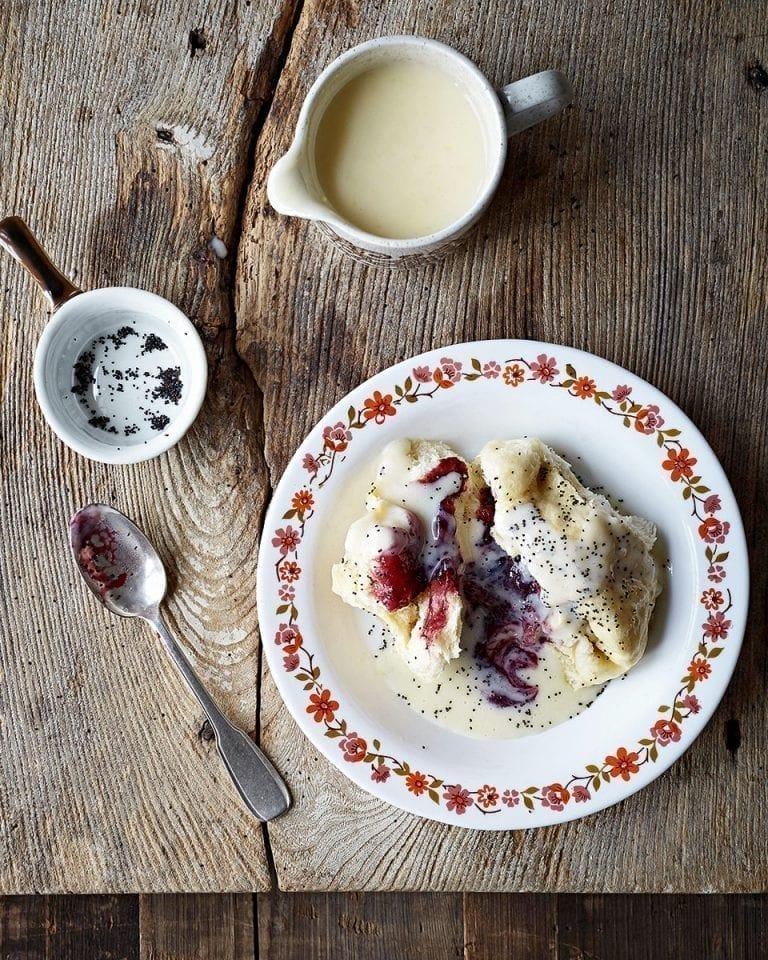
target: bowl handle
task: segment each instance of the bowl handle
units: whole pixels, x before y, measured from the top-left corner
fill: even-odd
[[[15,217],[9,217],[0,221],[0,246],[4,247],[29,273],[37,282],[55,310],[68,300],[82,292],[79,288],[75,286],[56,268],[22,219]]]

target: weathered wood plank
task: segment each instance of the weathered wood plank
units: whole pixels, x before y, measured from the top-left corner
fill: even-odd
[[[254,936],[254,897],[247,894],[223,895],[208,894],[204,895],[157,895],[140,897],[140,960],[234,960],[253,960],[255,955]]]
[[[624,960],[695,960],[703,956],[717,960],[760,956],[765,948],[766,896],[682,896],[619,895],[609,896],[548,895],[470,895],[464,897],[466,960],[505,956],[559,960],[609,960],[620,957]]]
[[[461,895],[399,894],[286,894],[274,892],[257,895],[259,957],[269,960],[292,960],[297,957],[313,960],[332,958],[355,958],[359,960],[388,960],[395,957],[405,960],[460,959],[463,955],[463,921]]]
[[[266,434],[266,457],[274,484],[308,429],[352,386],[400,358],[440,344],[499,336],[531,337],[592,350],[645,376],[676,400],[704,430],[734,483],[756,558],[768,548],[768,522],[759,500],[766,482],[768,401],[760,354],[768,332],[768,275],[764,268],[762,230],[768,218],[768,194],[762,189],[768,145],[768,98],[757,95],[746,67],[766,55],[763,4],[680,3],[663,9],[616,0],[597,12],[589,5],[507,0],[488,9],[456,3],[340,4],[311,0],[305,4],[268,120],[258,143],[238,273],[238,345],[264,395],[266,423],[281,425]],[[417,820],[378,803],[352,786],[303,740],[267,678],[262,699],[265,744],[289,772],[298,802],[293,812],[269,827],[282,888],[641,891],[762,890],[768,885],[765,760],[762,743],[767,708],[761,690],[767,570],[761,561],[754,570],[753,613],[739,669],[721,710],[694,748],[663,778],[624,804],[586,821],[528,834],[484,836]],[[404,271],[368,267],[346,258],[310,224],[278,217],[268,206],[264,187],[269,168],[288,146],[303,97],[316,73],[343,49],[372,35],[416,32],[452,43],[476,61],[496,83],[550,66],[562,68],[575,82],[577,99],[565,115],[513,139],[505,178],[491,213],[462,250],[437,264]],[[729,750],[723,729],[736,720],[742,736],[738,750]]]
[[[43,960],[45,953],[46,927],[47,912],[46,901],[43,897],[25,897],[18,896],[0,898],[0,948],[3,957],[13,957],[19,960]]]
[[[369,959],[398,956],[408,959],[463,956],[468,960],[510,956],[520,960],[574,960],[578,958],[642,960],[691,960],[703,956],[725,960],[762,956],[768,897],[749,895],[588,896],[544,894],[487,895],[405,894],[282,894],[258,894],[258,956],[272,960],[302,956],[311,960],[331,957]],[[166,895],[139,897],[0,897],[0,956],[17,960],[67,960],[84,957],[120,960],[250,960],[255,956],[253,897],[246,895]]]
[[[553,894],[495,894],[487,895],[465,894],[463,902],[464,922],[465,960],[484,960],[489,957],[513,957],[517,960],[559,960],[558,903],[562,896]]]
[[[5,891],[262,890],[269,884],[261,828],[243,808],[211,744],[200,737],[203,718],[149,630],[107,617],[84,591],[67,553],[66,520],[88,501],[109,501],[135,518],[159,547],[173,586],[167,616],[199,671],[232,719],[255,732],[259,654],[254,589],[258,526],[266,490],[260,393],[234,351],[231,295],[241,200],[253,127],[268,96],[293,10],[293,3],[223,4],[201,0],[155,5],[88,2],[54,11],[49,3],[14,0],[0,7],[0,211],[24,216],[61,266],[86,288],[112,284],[143,286],[170,298],[194,320],[205,341],[210,367],[209,398],[190,435],[170,454],[137,467],[111,468],[87,462],[63,447],[46,427],[34,402],[31,378],[33,350],[46,318],[42,297],[9,257],[0,258],[0,436],[2,443],[0,614],[3,630],[0,695],[0,889]],[[215,234],[229,247],[229,257],[219,260],[207,245]]]
[[[139,960],[139,926],[138,897],[132,896],[59,896],[55,897],[0,897],[0,949],[4,960],[72,960]]]

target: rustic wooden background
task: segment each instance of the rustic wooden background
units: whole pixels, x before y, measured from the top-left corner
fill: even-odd
[[[203,335],[211,371],[209,398],[193,430],[172,453],[148,464],[114,469],[83,461],[54,439],[34,405],[30,365],[45,315],[43,298],[8,257],[0,258],[0,892],[15,893],[318,890],[548,891],[548,896],[272,894],[173,897],[11,898],[0,902],[1,956],[230,957],[307,954],[387,956],[392,942],[407,956],[484,956],[514,946],[519,956],[753,956],[764,918],[768,852],[765,722],[766,514],[768,408],[763,348],[768,335],[768,73],[768,34],[763,0],[578,1],[524,0],[375,3],[371,0],[168,0],[162,2],[6,0],[0,7],[0,214],[23,215],[58,262],[83,287],[122,284],[151,288],[180,305]],[[717,716],[690,752],[654,785],[598,817],[542,831],[486,836],[414,819],[359,792],[312,750],[282,706],[260,657],[253,588],[260,521],[272,487],[306,431],[349,387],[397,360],[434,345],[495,336],[533,337],[592,350],[655,382],[698,422],[729,473],[743,512],[754,564],[752,616],[739,669]],[[577,98],[566,114],[512,140],[505,179],[491,213],[462,249],[438,264],[406,271],[367,267],[346,258],[310,224],[278,218],[265,202],[265,173],[288,144],[302,98],[319,69],[353,42],[397,31],[424,34],[458,46],[497,82],[556,66],[573,79]],[[92,499],[114,502],[147,529],[173,572],[169,620],[226,712],[260,738],[294,787],[295,809],[264,832],[243,812],[206,735],[201,715],[148,630],[108,618],[81,589],[67,556],[65,520]],[[601,897],[600,892],[744,892],[740,898]],[[219,260],[208,246],[222,238],[229,254]]]
[[[535,0],[475,6],[467,2],[374,4],[305,3],[263,128],[256,142],[236,278],[237,344],[263,394],[266,460],[273,485],[310,427],[356,383],[396,361],[438,344],[502,336],[529,337],[588,349],[629,368],[666,391],[699,424],[736,488],[755,562],[751,623],[737,674],[716,718],[688,754],[652,786],[599,816],[544,830],[497,835],[473,833],[403,815],[361,792],[319,757],[283,707],[268,672],[262,670],[262,741],[281,765],[301,773],[296,806],[268,830],[278,878],[282,889],[356,889],[656,891],[755,891],[768,884],[768,782],[765,776],[765,610],[768,525],[759,504],[767,479],[768,394],[761,345],[768,335],[766,232],[768,221],[768,94],[762,95],[755,62],[768,45],[764,3],[691,2],[570,4]],[[317,68],[363,37],[404,31],[433,36],[459,47],[497,83],[553,65],[574,79],[577,97],[565,114],[512,140],[506,177],[490,214],[460,252],[437,264],[406,271],[367,267],[344,256],[310,224],[274,215],[264,196],[267,171],[288,145],[304,92]]]
[[[297,960],[568,960],[759,960],[765,956],[765,900],[759,896],[693,896],[537,894],[262,894],[255,895],[64,896],[42,898],[20,897],[0,899],[0,955],[5,960]]]

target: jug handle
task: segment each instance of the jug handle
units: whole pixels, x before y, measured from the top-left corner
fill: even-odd
[[[573,97],[573,89],[570,82],[559,70],[548,70],[524,78],[507,85],[499,92],[506,117],[508,136],[512,136],[560,112],[570,103]]]

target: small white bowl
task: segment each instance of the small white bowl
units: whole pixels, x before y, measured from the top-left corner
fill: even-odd
[[[204,399],[207,382],[207,364],[203,345],[191,321],[171,303],[158,295],[131,287],[110,287],[76,294],[59,306],[39,340],[34,363],[34,383],[39,405],[52,429],[64,443],[83,456],[103,463],[126,464],[151,459],[175,445],[195,420]]]

